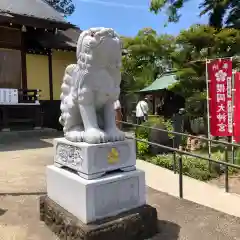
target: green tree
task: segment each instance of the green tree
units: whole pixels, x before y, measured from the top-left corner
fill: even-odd
[[[122,73],[123,79],[122,84],[122,88],[124,92],[134,92],[139,90],[143,88],[151,83],[156,79],[157,75],[162,73],[168,65],[170,60],[169,57],[175,49],[175,40],[173,36],[167,35],[162,35],[158,36],[154,30],[150,28],[144,28],[138,32],[137,36],[133,38],[123,38],[123,46],[127,53],[122,60],[123,67],[122,68]]]
[[[240,55],[240,31],[236,29],[225,29],[219,30],[207,25],[193,25],[190,29],[182,31],[176,38],[176,44],[178,45],[178,49],[172,55],[175,67],[178,69],[177,74],[179,78],[179,82],[172,87],[171,90],[185,97],[187,101],[186,106],[191,115],[200,116],[204,116],[206,112],[206,78],[205,59],[212,59],[220,57],[235,57]],[[240,67],[239,66],[238,58],[234,62],[234,68]]]
[[[178,82],[169,89],[183,96],[187,102],[186,106],[190,115],[195,117],[206,116],[206,59],[211,59],[229,57],[234,57],[234,68],[240,70],[240,64],[238,56],[240,55],[240,30],[231,28],[217,29],[208,25],[194,25],[187,30],[182,30],[177,37],[166,35],[159,35],[151,29],[144,29],[139,31],[138,35],[134,38],[123,38],[124,47],[127,53],[123,58],[122,74],[123,74],[122,88],[125,93],[132,93],[139,90],[148,85],[160,74],[168,68],[170,62],[177,71]]]
[[[240,13],[240,2],[237,0],[204,0],[200,6],[201,10],[203,11],[199,14],[201,15],[208,14],[209,16],[209,23],[210,25],[215,27],[220,28],[224,25],[235,27],[239,27]]]
[[[240,0],[202,0],[202,3],[198,6],[201,10],[200,16],[205,14],[209,14],[209,24],[217,28],[221,28],[223,25],[232,26],[230,27],[240,28]],[[160,12],[163,9],[167,9],[168,21],[171,22],[178,22],[181,15],[179,11],[184,5],[184,4],[191,0],[151,0],[150,10],[156,14]]]
[[[132,38],[122,38],[124,50],[125,54],[122,59],[122,73],[121,92],[123,97],[121,99],[125,109],[129,114],[134,110],[139,96],[136,92],[151,84],[157,77],[159,73],[160,74],[168,67],[170,60],[171,53],[175,50],[176,46],[174,37],[169,35],[162,35],[158,36],[154,30],[150,28],[144,28],[138,32],[137,36]]]
[[[74,12],[75,8],[75,5],[74,5],[72,0],[46,0],[50,6],[51,5],[54,8],[59,12],[65,15],[70,15]]]

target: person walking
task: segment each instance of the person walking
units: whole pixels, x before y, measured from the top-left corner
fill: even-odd
[[[148,99],[146,96],[145,98],[139,101],[136,106],[136,114],[137,124],[139,125],[146,121],[147,121],[148,117],[149,106],[148,105]]]

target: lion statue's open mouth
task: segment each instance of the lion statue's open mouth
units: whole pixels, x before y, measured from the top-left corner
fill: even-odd
[[[119,141],[124,140],[125,136],[116,126],[115,117],[114,102],[118,99],[120,92],[121,72],[120,74],[121,60],[121,42],[119,37],[113,29],[105,28],[93,28],[82,32],[79,37],[77,47],[77,64],[71,64],[66,68],[61,88],[62,92],[61,97],[61,116],[59,120],[63,127],[65,138],[71,141],[78,142],[82,141],[94,144],[111,141]]]

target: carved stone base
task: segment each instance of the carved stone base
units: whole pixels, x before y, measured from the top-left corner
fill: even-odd
[[[48,197],[57,203],[84,223],[86,224],[106,217],[113,216],[117,214],[140,206],[146,204],[145,181],[145,176],[144,172],[140,170],[110,174],[100,178],[92,180],[87,180],[70,171],[53,166],[48,166],[46,173],[47,193]]]
[[[101,172],[93,174],[85,174],[81,172],[76,172],[76,174],[77,174],[81,177],[85,179],[90,180],[96,179],[102,177],[110,172]],[[134,166],[129,166],[131,167],[127,167],[119,169],[119,171],[126,172],[132,171],[136,170],[136,167]],[[54,165],[55,166],[59,168],[67,169],[66,168],[65,166],[55,162]]]
[[[131,139],[127,139],[123,141],[103,143],[99,144],[90,144],[83,142],[71,142],[63,138],[58,138],[54,140],[55,157],[54,160],[54,165],[58,167],[67,167],[75,171],[82,177],[86,179],[94,179],[104,175],[105,173],[117,170],[128,171],[135,170],[136,160],[135,142]]]
[[[148,205],[145,205],[131,210],[118,215],[114,217],[104,219],[87,225],[83,223],[75,217],[53,201],[46,196],[42,196],[40,199],[40,219],[62,240],[68,239],[69,240],[141,240],[148,239],[154,236],[158,232],[157,219],[157,214],[156,209]]]

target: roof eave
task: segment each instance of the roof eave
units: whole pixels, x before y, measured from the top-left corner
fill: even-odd
[[[45,19],[39,18],[32,16],[15,14],[11,13],[7,13],[9,14],[4,14],[0,15],[0,23],[8,23],[24,25],[26,26],[40,28],[52,29],[57,28],[63,30],[67,30],[67,29],[76,27],[76,26],[68,22],[58,21],[56,21],[52,19]]]
[[[172,85],[177,81],[176,78],[175,74],[173,74],[172,72],[168,72],[163,74],[158,78],[154,80],[156,81],[153,82],[148,86],[144,88],[137,92],[141,93],[145,93],[149,92],[147,93],[153,92],[160,91],[164,89],[166,89]],[[156,85],[156,82],[161,82],[161,79],[166,76],[168,75],[172,75],[172,78],[174,75],[174,81],[170,82],[168,86],[159,88],[153,87],[152,86]]]

